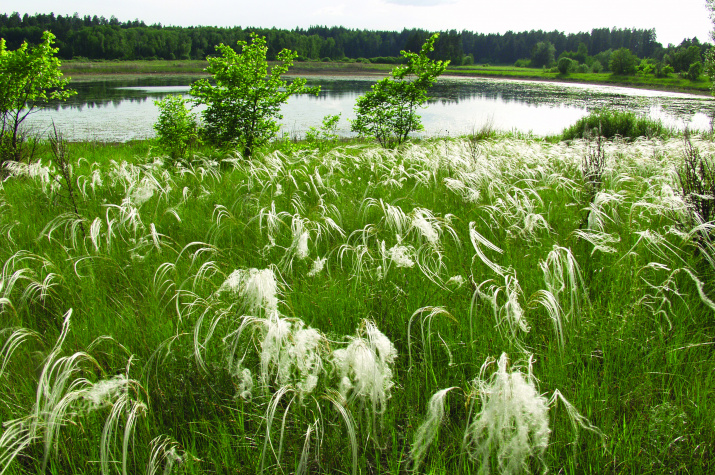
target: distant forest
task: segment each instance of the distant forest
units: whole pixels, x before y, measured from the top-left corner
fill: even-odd
[[[93,60],[178,59],[202,59],[215,53],[214,46],[220,43],[234,46],[238,40],[247,40],[251,31],[267,38],[270,60],[283,48],[297,51],[299,60],[330,60],[361,59],[374,62],[394,62],[401,50],[417,51],[431,33],[420,29],[405,29],[400,32],[388,31],[354,30],[342,27],[314,27],[289,30],[259,28],[179,27],[146,24],[138,20],[121,22],[115,17],[107,18],[95,16],[40,14],[34,16],[0,13],[0,37],[5,39],[9,49],[15,49],[25,41],[32,44],[39,42],[43,31],[48,30],[54,33],[59,51],[58,56],[63,59],[84,58]],[[681,44],[664,47],[656,41],[656,30],[605,28],[597,28],[590,32],[572,33],[536,31],[513,32],[509,31],[503,34],[486,34],[454,30],[441,32],[434,54],[436,59],[448,59],[455,66],[477,63],[510,64],[524,58],[530,58],[539,42],[550,42],[555,48],[555,55],[586,49],[590,56],[625,47],[640,58],[652,58],[660,62],[666,54],[672,56],[679,51],[696,45],[703,53],[710,45],[700,43],[697,38],[685,39]]]

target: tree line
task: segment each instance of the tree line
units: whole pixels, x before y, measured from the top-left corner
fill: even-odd
[[[289,30],[271,28],[213,27],[209,26],[177,27],[158,24],[148,25],[139,20],[121,22],[115,17],[42,14],[20,16],[17,12],[0,14],[0,37],[5,39],[8,49],[19,48],[23,42],[40,44],[44,30],[55,34],[59,59],[85,58],[94,60],[175,59],[204,59],[209,55],[217,55],[216,44],[235,46],[239,41],[248,41],[252,32],[267,39],[268,60],[274,60],[281,50],[289,49],[298,53],[297,60],[359,60],[393,63],[403,61],[399,51],[417,52],[432,33],[421,29],[404,29],[400,31],[378,31],[319,26]],[[664,47],[656,41],[656,34],[654,29],[640,29],[598,28],[590,32],[570,33],[537,30],[488,34],[453,30],[441,32],[431,55],[434,59],[447,60],[454,66],[478,63],[512,64],[521,59],[532,57],[539,43],[553,45],[556,58],[565,52],[576,52],[582,43],[592,57],[606,51],[626,48],[639,58],[653,58],[661,62],[667,53],[672,58],[680,46]],[[701,49],[700,54],[704,53],[701,43],[695,37],[684,49],[696,43]]]

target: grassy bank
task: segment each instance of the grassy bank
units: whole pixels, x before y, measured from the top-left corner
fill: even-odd
[[[711,83],[706,76],[701,76],[700,80],[695,82],[680,78],[675,75],[665,78],[656,78],[652,76],[614,76],[609,73],[573,73],[566,75],[541,69],[504,66],[475,65],[477,66],[450,67],[444,75],[468,77],[489,77],[547,81],[566,81],[635,87],[650,89],[676,91],[705,94],[710,94]],[[64,74],[79,80],[109,75],[152,74],[202,74],[208,62],[202,61],[175,61],[158,60],[152,61],[68,61],[62,62],[62,70]],[[395,65],[342,62],[296,62],[290,71],[294,74],[339,75],[387,75]]]
[[[558,81],[612,85],[660,90],[686,92],[710,95],[711,83],[707,76],[701,76],[697,82],[683,79],[674,74],[665,78],[657,78],[651,75],[645,76],[640,75],[632,76],[617,76],[610,73],[570,73],[565,75],[545,69],[529,68],[520,68],[512,66],[476,66],[454,67],[448,70],[448,74],[463,76],[493,77],[549,81]]]
[[[140,473],[405,473],[478,473],[485,463],[496,473],[527,467],[537,472],[547,465],[553,473],[712,473],[715,468],[715,387],[713,250],[704,228],[694,226],[676,178],[684,160],[682,138],[606,142],[595,152],[594,144],[494,137],[483,140],[428,140],[392,152],[357,143],[322,147],[322,151],[269,152],[247,162],[230,153],[213,153],[184,168],[167,168],[145,142],[123,146],[74,144],[66,152],[70,179],[62,178],[47,149],[37,164],[12,167],[0,187],[0,313],[3,323],[0,357],[0,469],[12,474],[109,472]],[[604,153],[599,181],[584,171],[594,153]],[[706,139],[692,139],[701,156],[712,159],[715,145]]]

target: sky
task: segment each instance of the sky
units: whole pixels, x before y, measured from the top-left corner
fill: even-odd
[[[117,18],[121,21],[139,19],[148,24],[158,23],[176,26],[216,26],[275,27],[283,29],[304,28],[315,25],[374,30],[401,30],[405,28],[420,28],[433,31],[452,30],[466,30],[482,33],[503,33],[510,30],[516,32],[529,30],[560,31],[567,33],[589,32],[594,28],[655,28],[658,41],[666,46],[670,43],[679,44],[683,39],[697,37],[701,42],[709,41],[713,26],[704,0],[599,0],[587,2],[575,0],[493,0],[489,2],[479,0],[192,0],[3,0],[2,13],[43,13],[93,15]]]

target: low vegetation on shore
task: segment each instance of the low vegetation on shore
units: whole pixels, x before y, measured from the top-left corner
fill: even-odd
[[[641,75],[629,76],[615,76],[610,73],[572,73],[568,75],[561,74],[557,71],[545,70],[541,68],[527,68],[511,66],[487,65],[476,65],[472,66],[449,66],[443,75],[450,76],[473,77],[490,77],[546,81],[568,81],[599,84],[608,84],[662,90],[678,91],[703,94],[710,94],[711,83],[707,76],[701,76],[700,80],[695,82],[672,75],[664,78],[646,77]],[[62,62],[62,71],[76,81],[110,77],[114,75],[177,74],[185,74],[195,76],[202,75],[208,63],[204,61],[159,60],[153,61],[80,61],[74,60]],[[394,65],[353,62],[307,62],[296,61],[291,69],[290,74],[297,75],[388,75]]]

